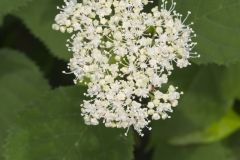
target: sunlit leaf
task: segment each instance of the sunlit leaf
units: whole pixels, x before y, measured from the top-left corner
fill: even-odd
[[[214,123],[213,123],[206,128],[204,130],[188,134],[188,135],[183,136],[175,138],[171,140],[171,143],[177,145],[184,145],[198,143],[209,143],[222,140],[222,139],[227,137],[231,134],[240,129],[240,116],[233,112],[234,111],[230,111],[228,112],[227,112],[225,116],[224,116],[218,121]]]

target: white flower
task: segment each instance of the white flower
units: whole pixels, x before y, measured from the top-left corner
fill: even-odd
[[[147,127],[151,120],[165,119],[171,117],[167,114],[173,111],[171,108],[176,106],[180,97],[180,93],[176,91],[176,87],[170,86],[165,93],[161,87],[168,82],[168,77],[175,67],[183,68],[191,64],[188,59],[199,56],[191,51],[196,44],[191,40],[195,35],[190,26],[185,24],[185,20],[181,20],[182,15],[177,13],[174,10],[176,3],[173,3],[169,9],[167,9],[167,1],[163,0],[160,8],[156,7],[149,13],[143,11],[145,5],[152,2],[148,0],[83,0],[81,4],[74,0],[65,0],[65,6],[60,8],[60,12],[55,19],[56,23],[53,25],[53,29],[73,33],[67,44],[69,51],[73,52],[73,57],[70,59],[69,68],[76,76],[75,83],[79,83],[83,82],[87,79],[88,90],[86,96],[91,97],[91,100],[84,100],[81,111],[87,125],[98,125],[100,121],[104,123],[106,127],[111,127],[124,128],[128,129],[132,126],[141,136],[143,128]]]

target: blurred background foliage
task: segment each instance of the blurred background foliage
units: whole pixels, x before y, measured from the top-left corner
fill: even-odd
[[[72,80],[74,76],[61,74],[66,69],[67,61],[72,55],[66,51],[65,43],[67,35],[60,34],[50,29],[57,11],[56,6],[63,4],[62,0],[0,0],[0,126],[0,159],[7,160],[134,160],[240,160],[240,17],[240,0],[177,0],[177,11],[185,15],[189,9],[192,13],[189,22],[194,21],[193,27],[198,36],[195,40],[199,43],[195,50],[201,55],[201,59],[194,59],[192,66],[182,70],[176,70],[170,81],[181,88],[185,93],[181,100],[180,104],[175,110],[171,119],[152,123],[153,131],[145,131],[145,135],[142,139],[132,131],[128,136],[124,136],[124,130],[110,129],[101,126],[90,127],[83,124],[79,105],[83,99],[83,94],[86,88],[82,86],[73,86]],[[159,5],[161,0],[154,0],[154,4],[147,6],[145,10],[150,10],[153,5]]]

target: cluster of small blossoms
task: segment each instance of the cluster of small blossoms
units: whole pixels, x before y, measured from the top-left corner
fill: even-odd
[[[171,85],[167,88],[162,86],[168,82],[168,78],[175,67],[183,68],[190,65],[188,58],[197,57],[196,53],[192,53],[192,49],[196,44],[191,40],[195,35],[190,25],[184,25],[186,18],[182,20],[182,15],[174,11],[176,3],[172,3],[171,7],[167,7],[167,1],[163,0],[161,7],[154,7],[149,14],[143,11],[145,5],[153,2],[148,0],[84,0],[80,3],[75,0],[65,0],[65,5],[59,8],[60,12],[55,19],[56,23],[53,25],[53,29],[73,34],[67,44],[69,51],[73,53],[68,66],[71,72],[76,76],[75,83],[86,83],[88,87],[86,95],[91,100],[85,100],[81,107],[81,112],[86,124],[91,125],[97,125],[102,121],[106,127],[126,128],[127,130],[132,126],[141,136],[143,128],[148,127],[151,120],[156,120],[170,118],[168,113],[173,111],[172,108],[178,105],[178,101],[182,93],[177,91],[177,87]]]

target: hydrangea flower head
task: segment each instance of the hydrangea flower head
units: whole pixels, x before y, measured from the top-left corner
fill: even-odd
[[[79,83],[86,82],[88,89],[86,94],[91,100],[85,100],[81,106],[81,113],[87,125],[98,125],[101,121],[106,127],[123,128],[128,129],[132,126],[141,136],[144,128],[149,126],[150,120],[156,120],[170,118],[169,113],[173,111],[173,107],[177,107],[181,92],[177,92],[177,87],[170,85],[165,91],[162,86],[168,84],[168,79],[175,67],[182,68],[190,65],[189,59],[199,55],[191,51],[196,44],[191,40],[195,35],[190,26],[185,24],[186,18],[182,21],[182,15],[178,13],[174,10],[176,3],[172,3],[170,8],[167,7],[167,1],[163,0],[161,7],[155,7],[148,13],[143,11],[145,5],[153,2],[148,0],[83,0],[81,4],[74,0],[65,0],[65,5],[60,8],[60,12],[55,19],[56,23],[53,25],[53,29],[71,33],[71,37],[68,41],[67,46],[69,50],[73,54],[68,66],[70,70],[75,76],[75,83]]]

